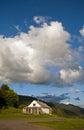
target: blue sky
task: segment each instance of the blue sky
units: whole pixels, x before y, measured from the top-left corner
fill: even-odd
[[[84,103],[83,99],[84,93],[84,39],[84,1],[82,0],[25,0],[1,0],[0,3],[0,63],[0,80],[1,84],[6,83],[16,92],[21,95],[46,96],[46,95],[59,97],[63,97],[64,100],[60,100],[60,102],[68,103],[69,102],[84,107]]]

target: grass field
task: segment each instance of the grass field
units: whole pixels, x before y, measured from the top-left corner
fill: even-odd
[[[84,119],[76,118],[70,118],[58,117],[55,115],[27,115],[22,113],[21,109],[9,108],[10,109],[6,109],[0,110],[0,120],[5,120],[7,119],[18,120],[16,119],[21,120],[19,119],[23,120],[27,120],[28,118],[28,123],[34,125],[44,126],[52,128],[55,130],[84,130]]]
[[[58,121],[55,119],[54,121],[42,122],[31,122],[30,124],[36,125],[49,127],[54,129],[55,130],[84,130],[84,120],[82,119],[69,119],[65,118],[65,119]]]
[[[44,118],[53,118],[53,115],[49,116],[51,115],[32,115],[24,114],[22,113],[22,109],[10,108],[8,109],[3,109],[1,110],[0,108],[0,120],[3,119],[31,119],[38,118],[36,119],[41,118],[41,119]],[[54,115],[54,117],[55,117],[55,116]]]

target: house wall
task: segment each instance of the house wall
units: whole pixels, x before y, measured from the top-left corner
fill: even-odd
[[[43,107],[36,101],[34,100],[30,105],[24,108],[23,109],[23,113],[30,114],[51,114],[51,110],[48,108],[43,106]]]
[[[26,113],[26,108],[23,108],[22,112],[25,113]]]
[[[40,109],[44,112],[42,113],[49,114],[50,112],[51,111],[47,108],[42,108]]]
[[[25,107],[27,108],[23,108],[23,113],[28,114],[40,114],[40,108],[38,107],[39,108],[35,107]]]

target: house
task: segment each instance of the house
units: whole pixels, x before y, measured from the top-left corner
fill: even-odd
[[[34,100],[30,103],[31,104],[23,108],[23,113],[28,114],[51,114],[52,112],[52,108],[45,103],[38,100]]]

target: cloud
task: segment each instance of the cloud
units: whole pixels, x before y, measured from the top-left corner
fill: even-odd
[[[60,70],[60,79],[66,83],[67,85],[71,85],[74,81],[78,80],[81,75],[81,71],[79,70],[75,70],[70,69],[66,70]]]
[[[73,99],[76,99],[74,100],[80,101],[80,98],[78,97]]]
[[[49,82],[50,82],[51,77],[49,71],[46,70],[42,67],[38,66],[37,65],[35,69],[35,66],[34,66],[32,74],[31,72],[28,79],[30,81],[28,82],[40,84],[45,83],[45,84]]]
[[[68,91],[72,93],[77,93],[81,92],[80,89],[76,89],[72,88]]]
[[[31,43],[32,49],[33,47],[36,51],[37,58],[40,58],[37,60],[41,60],[39,61],[44,64],[55,65],[56,67],[56,64],[61,66],[64,63],[62,62],[66,63],[65,62],[66,57],[68,57],[68,61],[71,60],[70,53],[69,55],[70,51],[70,47],[68,43],[67,45],[67,43],[70,38],[70,34],[64,30],[63,25],[62,27],[62,23],[56,22],[51,22],[50,25],[44,23],[42,27],[38,28],[31,26],[30,28],[29,39],[29,43]],[[39,54],[39,57],[38,56]]]
[[[66,69],[61,69],[59,72],[59,73],[56,78],[56,83],[55,83],[58,87],[61,86],[73,86],[74,83],[84,83],[84,70],[81,66],[71,65],[72,66],[68,66],[70,67]]]
[[[21,31],[20,27],[21,26],[17,25],[15,27],[17,31]]]
[[[83,28],[79,31],[82,37],[84,37],[84,25]]]
[[[44,23],[45,21],[45,17],[41,16],[34,16],[33,19],[37,24]]]
[[[48,102],[60,102],[66,99],[70,99],[71,98],[67,95],[70,93],[64,93],[58,96],[50,94],[45,94],[42,96],[37,96],[37,98]]]
[[[0,81],[3,82],[20,82],[24,81],[24,82],[28,80],[28,74],[32,72],[31,68],[29,66],[29,62],[27,61],[29,54],[28,49],[29,51],[29,46],[28,48],[24,45],[26,44],[21,43],[23,42],[21,41],[16,37],[14,38],[1,38],[0,41],[1,41],[0,44],[0,49],[1,47],[0,52]]]
[[[45,23],[50,19],[52,18],[48,17],[38,16],[34,16],[33,19],[35,22],[36,23],[38,24]]]
[[[49,24],[45,22],[45,18],[43,17],[34,17],[35,22],[40,23],[42,23],[40,27],[30,26],[28,31],[27,33],[21,32],[20,33],[20,34],[13,37],[10,37],[0,36],[0,82],[7,83],[24,82],[28,82],[37,84],[41,84],[43,83],[48,84],[54,81],[55,82],[57,81],[59,85],[63,86],[64,85],[72,85],[74,81],[75,82],[79,80],[84,80],[84,71],[82,67],[80,67],[79,63],[76,66],[77,61],[79,62],[80,56],[80,51],[76,50],[73,50],[68,42],[69,42],[70,38],[70,34],[64,28],[61,22],[55,21],[51,21]],[[48,67],[48,66],[52,68],[52,67],[56,67],[56,72],[52,72]],[[15,28],[19,29],[19,25]]]
[[[0,68],[0,81],[3,82],[29,82],[36,83],[47,82],[48,78],[51,78],[48,76],[50,76],[48,71],[44,69],[38,64],[33,64],[31,60],[32,60],[33,53],[34,53],[31,47],[27,46],[24,42],[25,41],[20,40],[20,38],[19,37],[16,37],[12,38],[7,38],[3,39],[2,37],[2,43],[1,41],[0,46],[2,49],[0,51],[0,63],[1,61]]]

